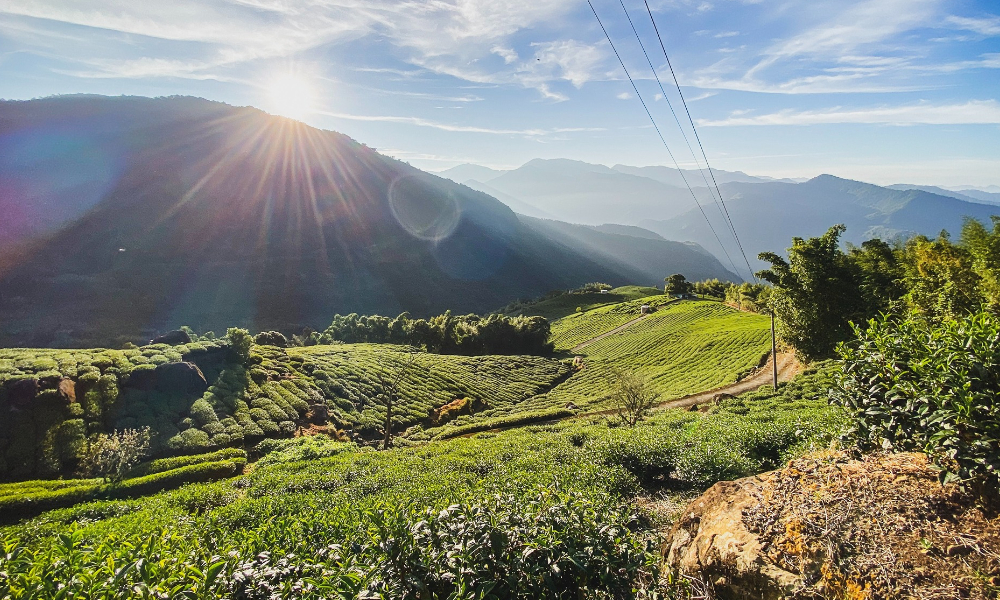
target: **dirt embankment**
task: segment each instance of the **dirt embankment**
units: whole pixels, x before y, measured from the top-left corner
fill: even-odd
[[[774,599],[841,598],[854,600],[919,598],[924,599],[965,598],[974,600],[996,598],[1000,592],[1000,520],[995,509],[982,506],[977,499],[953,485],[939,485],[936,471],[923,454],[881,454],[854,461],[844,453],[828,453],[793,461],[784,469],[735,481],[718,483],[687,507],[669,535],[664,549],[667,566],[693,579],[709,597]]]

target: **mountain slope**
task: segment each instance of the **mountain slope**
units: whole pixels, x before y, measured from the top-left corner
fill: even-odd
[[[450,309],[462,312],[491,310],[513,299],[600,280],[615,284],[633,283],[631,276],[526,226],[506,206],[491,197],[392,160],[347,137],[256,111],[192,98],[60,97],[33,101],[0,103],[0,164],[17,166],[5,172],[4,214],[19,214],[25,224],[59,205],[40,237],[16,231],[0,244],[0,344],[107,344],[126,339],[148,339],[154,332],[187,324],[206,331],[239,324],[257,330],[326,326],[333,313],[365,312],[431,314]],[[96,190],[86,197],[64,191],[73,188]],[[70,183],[46,192],[51,181]],[[31,153],[20,139],[37,141]],[[707,258],[706,270],[719,268]]]
[[[1000,194],[987,192],[979,190],[971,190],[955,191],[933,186],[906,184],[894,184],[896,185],[885,186],[889,189],[902,190],[920,190],[939,195],[958,199],[969,202],[977,203],[1000,204]]]
[[[488,182],[489,186],[564,221],[590,225],[609,223],[636,224],[643,219],[667,219],[683,213],[692,203],[687,191],[648,178],[622,173],[604,166],[563,159],[535,159],[516,169],[505,173]]]
[[[520,216],[521,222],[544,237],[555,241],[564,247],[616,272],[628,274],[634,283],[654,287],[662,286],[664,277],[673,273],[683,273],[692,280],[718,278],[723,280],[738,281],[737,277],[716,261],[706,264],[706,253],[685,243],[634,235],[634,231],[645,232],[639,228],[628,228],[629,233],[620,233],[614,230],[619,226],[612,226],[611,231],[605,226],[594,227]]]
[[[805,237],[820,235],[832,225],[843,222],[848,228],[843,240],[857,244],[873,237],[889,238],[917,234],[936,236],[943,228],[957,235],[966,216],[986,221],[999,212],[998,207],[964,201],[919,190],[895,190],[827,175],[823,175],[800,184],[774,183],[741,184],[735,183],[722,185],[729,212],[754,269],[766,265],[755,258],[761,251],[782,251],[790,245],[792,236]],[[677,218],[661,221],[645,220],[640,225],[670,239],[696,241],[718,256],[719,248],[699,211],[692,210]],[[718,214],[717,207],[705,207],[710,215]]]
[[[465,183],[470,180],[477,180],[483,182],[487,182],[503,174],[508,171],[493,169],[479,165],[466,163],[433,174],[449,179],[458,183]]]

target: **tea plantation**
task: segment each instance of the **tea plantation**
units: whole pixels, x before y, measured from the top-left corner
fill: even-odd
[[[841,414],[825,401],[826,369],[772,391],[728,401],[707,413],[662,411],[632,430],[601,418],[584,419],[380,452],[317,437],[267,443],[266,455],[249,474],[216,483],[196,484],[134,500],[101,500],[47,513],[30,521],[0,529],[0,597],[7,598],[508,598],[618,598],[672,594],[670,581],[658,578],[657,516],[635,500],[701,489],[715,481],[759,472],[829,441],[841,427]]]

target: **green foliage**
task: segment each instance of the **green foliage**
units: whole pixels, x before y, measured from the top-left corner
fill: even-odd
[[[188,466],[210,462],[215,462],[238,458],[247,459],[246,453],[243,449],[228,448],[204,454],[180,456],[158,459],[140,464],[129,471],[128,478],[134,478],[164,472]]]
[[[716,278],[692,283],[692,289],[694,293],[703,296],[708,296],[720,299],[725,298],[727,290],[735,285],[731,283],[722,281]]]
[[[284,348],[288,346],[288,339],[281,333],[276,331],[260,332],[254,338],[254,343],[260,345],[269,345]]]
[[[663,410],[632,428],[616,427],[600,418],[574,420],[379,452],[365,452],[319,437],[266,442],[267,456],[291,454],[290,462],[260,463],[249,475],[150,495],[140,501],[102,500],[49,512],[34,520],[0,530],[5,545],[0,557],[0,587],[15,597],[53,597],[60,592],[83,599],[186,594],[202,598],[270,596],[312,598],[375,596],[390,597],[484,597],[488,588],[498,597],[579,598],[634,597],[638,590],[655,592],[660,556],[652,524],[638,514],[631,498],[641,487],[655,493],[706,487],[719,479],[752,474],[810,449],[825,446],[837,433],[839,412],[825,401],[826,367],[798,382],[719,403],[709,414]],[[153,483],[125,480],[117,492],[126,496]],[[325,457],[296,455],[314,444],[333,453]],[[12,494],[0,485],[0,511]],[[51,492],[75,488],[45,481]]]
[[[150,440],[150,429],[146,427],[142,429],[126,429],[122,431],[115,431],[110,434],[98,434],[90,441],[85,460],[87,471],[93,476],[102,478],[113,483],[118,483],[123,479],[130,469],[137,465],[148,452]]]
[[[897,282],[901,273],[896,256],[887,244],[879,240],[871,240],[847,254],[839,246],[840,237],[846,229],[842,224],[830,228],[823,236],[807,239],[793,238],[787,260],[772,252],[760,253],[760,259],[771,263],[772,267],[757,274],[775,287],[769,297],[769,308],[774,311],[780,336],[795,347],[796,351],[809,360],[831,356],[837,343],[851,337],[851,321],[857,322],[888,308],[890,303],[904,292]]]
[[[926,452],[941,465],[943,480],[957,480],[997,492],[1000,487],[1000,319],[987,312],[938,323],[915,318],[888,318],[870,321],[865,329],[857,328],[858,341],[840,346],[839,351],[844,363],[844,372],[838,383],[835,399],[852,413],[855,422],[849,437],[865,449]]]
[[[665,278],[665,293],[673,295],[683,295],[691,293],[693,290],[693,285],[689,282],[688,282],[683,274],[674,274]]]
[[[266,465],[313,460],[337,455],[346,452],[353,452],[359,450],[355,444],[347,442],[341,442],[329,437],[320,435],[314,435],[288,439],[270,439],[260,442],[253,450],[262,456],[255,465],[259,468]]]
[[[250,366],[250,353],[253,339],[247,330],[235,327],[227,329],[227,338],[230,344],[230,349],[237,362],[245,366]]]
[[[633,371],[614,366],[610,371],[611,402],[618,412],[619,417],[629,426],[635,426],[655,405],[658,395],[651,388],[648,381]]]
[[[412,319],[406,312],[393,319],[381,316],[335,315],[331,325],[320,335],[320,342],[326,344],[337,341],[349,343],[382,343],[405,344],[422,348],[435,353],[472,355],[495,354],[548,355],[552,350],[549,322],[541,317],[510,317],[500,314],[493,314],[483,317],[476,315],[454,316],[448,312],[428,320]]]

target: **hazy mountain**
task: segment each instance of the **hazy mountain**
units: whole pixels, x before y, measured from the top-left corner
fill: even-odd
[[[977,203],[1000,204],[1000,193],[991,193],[973,189],[961,192],[935,186],[918,185],[908,184],[894,184],[896,185],[884,186],[889,189],[900,190],[919,190],[940,195],[954,198],[969,202]]]
[[[548,213],[561,220],[582,224],[595,225],[607,223],[635,224],[644,219],[667,219],[683,213],[691,204],[690,195],[686,204],[683,199],[688,192],[649,178],[626,174],[604,166],[564,159],[535,159],[488,182],[490,187]]]
[[[988,221],[990,215],[1000,213],[998,207],[972,202],[919,190],[896,190],[826,175],[798,184],[776,183],[731,183],[722,186],[729,213],[754,269],[765,265],[755,258],[760,251],[782,251],[790,245],[792,236],[807,237],[823,234],[832,224],[843,223],[848,227],[844,240],[855,244],[876,236],[886,239],[918,233],[935,237],[943,228],[957,235],[966,216]],[[695,209],[671,220],[642,220],[641,225],[669,239],[696,241],[717,256],[724,256],[699,210]],[[716,205],[705,207],[737,268],[743,260],[726,230]],[[722,257],[723,264],[730,266],[729,261]],[[739,274],[745,275],[745,265]]]
[[[570,224],[563,222],[520,216],[521,222],[548,239],[554,240],[570,250],[576,252],[613,271],[635,273],[634,280],[637,284],[657,287],[662,286],[664,277],[672,273],[684,273],[696,279],[719,278],[724,280],[739,281],[737,277],[716,261],[712,261],[714,268],[709,269],[704,260],[711,255],[696,246],[684,243],[664,240],[654,233],[635,227],[619,229],[630,233],[609,233],[609,226],[591,226]],[[641,231],[644,235],[636,236]]]
[[[482,182],[487,182],[507,172],[503,170],[497,170],[478,165],[466,163],[433,174],[449,179],[458,183],[465,183],[470,180],[476,180]]]
[[[658,234],[649,230],[635,226],[615,224],[602,224],[593,228],[602,232],[656,240],[663,240],[664,238]]]
[[[260,112],[192,98],[59,97],[21,102],[0,102],[0,152],[4,233],[0,251],[0,344],[111,344],[116,336],[136,339],[183,324],[219,331],[236,324],[259,330],[326,326],[334,313],[431,314],[450,309],[459,312],[491,310],[511,300],[597,280],[619,285],[652,275],[645,264],[630,264],[626,250],[616,250],[625,260],[610,260],[608,248],[645,240],[597,232],[582,241],[526,223],[492,197],[386,157],[345,136]],[[696,276],[717,274],[722,266],[706,256],[694,263],[690,248],[676,256]]]
[[[556,219],[553,215],[530,204],[503,192],[485,183],[472,179],[463,182],[463,184],[473,189],[487,194],[499,200],[505,204],[515,212],[521,214],[533,217],[548,219]]]
[[[635,167],[624,165],[615,165],[613,169],[622,173],[650,178],[676,187],[686,187],[684,181],[685,177],[689,185],[694,187],[712,185],[712,179],[707,171],[685,169],[681,170],[664,166]],[[713,169],[715,181],[719,184],[736,182],[755,183],[774,181],[780,181],[790,183],[796,182],[789,179],[776,179],[768,177],[752,176],[739,171],[728,171]],[[684,179],[680,176],[683,171]]]

